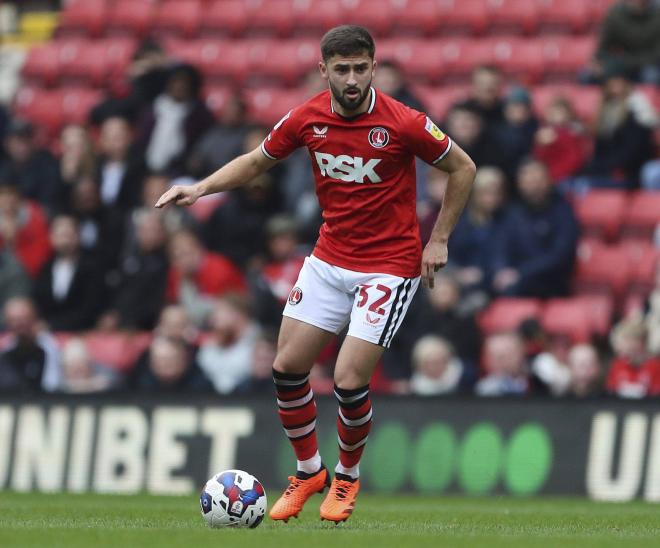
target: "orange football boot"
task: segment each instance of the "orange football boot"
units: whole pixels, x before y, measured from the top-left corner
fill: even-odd
[[[297,517],[307,500],[316,493],[323,493],[326,487],[330,487],[330,481],[328,472],[326,468],[322,467],[320,471],[313,475],[308,477],[289,476],[288,479],[290,483],[281,497],[275,503],[271,509],[269,514],[271,519],[287,522],[292,517]]]
[[[351,481],[342,480],[335,477],[332,482],[330,489],[320,508],[321,519],[331,521],[336,523],[345,521],[349,518],[353,511],[356,498],[360,488],[360,484],[359,480]]]

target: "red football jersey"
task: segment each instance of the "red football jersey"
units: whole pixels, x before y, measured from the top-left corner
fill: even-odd
[[[261,146],[263,153],[271,159],[283,159],[298,147],[306,146],[310,154],[316,181],[316,190],[324,221],[313,253],[317,257],[333,265],[359,272],[376,272],[405,277],[419,277],[421,265],[421,244],[416,213],[416,186],[415,155],[432,165],[440,161],[450,150],[451,140],[426,116],[371,88],[370,104],[367,112],[347,119],[334,111],[328,89],[287,113],[274,127]]]

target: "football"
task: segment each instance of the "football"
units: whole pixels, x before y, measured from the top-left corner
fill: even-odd
[[[200,498],[200,505],[203,518],[210,527],[216,528],[229,526],[255,528],[260,524],[264,517],[267,506],[267,498],[262,484],[252,475],[240,470],[228,470],[217,474],[208,480],[202,491]]]

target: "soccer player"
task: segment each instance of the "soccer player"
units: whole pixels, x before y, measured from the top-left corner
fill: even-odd
[[[274,127],[258,149],[237,158],[192,187],[174,186],[163,195],[155,206],[193,204],[200,196],[240,187],[302,146],[308,147],[316,179],[316,189],[324,220],[314,252],[307,257],[285,306],[273,370],[280,420],[297,456],[297,473],[270,512],[271,519],[286,521],[297,515],[311,495],[331,487],[320,509],[321,519],[342,522],[351,515],[359,488],[359,463],[373,419],[368,386],[374,368],[400,326],[421,279],[432,289],[435,271],[447,263],[447,241],[465,204],[476,172],[473,161],[423,113],[412,110],[370,86],[376,67],[374,42],[368,31],[358,26],[344,25],[329,30],[321,41],[320,73],[330,87],[287,113]],[[337,423],[340,457],[332,482],[319,454],[315,429],[316,407],[308,376],[317,354],[348,324],[348,331],[337,358],[334,375],[335,393],[339,407]],[[415,156],[450,174],[444,202],[428,244],[422,249],[416,215]]]

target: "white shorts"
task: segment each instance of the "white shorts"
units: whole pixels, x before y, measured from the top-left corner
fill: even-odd
[[[295,285],[291,291],[282,315],[305,322],[330,332],[337,334],[350,322],[347,334],[388,348],[395,334],[402,323],[412,299],[419,285],[420,277],[405,278],[387,274],[357,272],[332,265],[312,255],[306,258]]]

